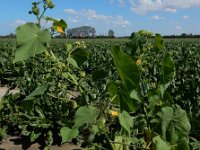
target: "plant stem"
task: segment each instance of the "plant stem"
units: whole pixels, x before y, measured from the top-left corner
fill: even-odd
[[[76,101],[64,98],[60,98],[56,96],[49,93],[46,94],[54,98],[67,101],[71,102],[75,102]]]
[[[99,148],[105,150],[109,150],[96,144],[94,145]]]
[[[41,20],[44,15],[44,14],[48,8],[49,7],[44,7],[42,14],[40,15],[41,16],[37,15],[38,24],[41,29]]]
[[[112,150],[115,150],[115,147],[112,143],[112,142],[106,132],[104,133],[106,137],[106,138],[109,142],[109,143],[112,148]]]

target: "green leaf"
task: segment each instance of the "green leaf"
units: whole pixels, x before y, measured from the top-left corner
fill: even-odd
[[[63,72],[62,75],[63,78],[68,79],[69,78],[69,74],[67,72]]]
[[[80,107],[77,111],[75,115],[75,122],[74,126],[75,128],[79,128],[81,126],[86,123],[90,123],[96,120],[97,114],[95,108],[91,106],[83,106],[81,107]]]
[[[130,93],[124,85],[118,83],[118,84],[112,81],[108,83],[107,87],[110,97],[113,101],[111,101],[115,104],[121,105],[120,106],[121,111],[125,110],[125,111],[129,112],[133,112],[137,111],[138,107],[139,109],[140,103],[138,100],[131,99],[130,94]]]
[[[62,144],[69,141],[70,140],[71,140],[76,137],[79,133],[79,132],[77,128],[73,128],[71,129],[67,127],[62,127],[60,131],[60,132],[62,139]]]
[[[172,81],[175,75],[175,67],[174,62],[173,62],[171,57],[169,53],[166,53],[164,56],[162,63],[162,72],[161,70],[162,78],[162,83],[167,84],[167,83]]]
[[[123,137],[121,136],[115,136],[115,139],[114,140],[115,144],[113,144],[116,150],[123,150],[123,145],[120,143],[123,143]]]
[[[46,146],[49,147],[53,144],[54,138],[53,140],[53,135],[52,131],[48,131],[46,138],[47,142],[46,141]]]
[[[187,116],[187,113],[179,107],[173,109],[172,107],[163,107],[159,113],[157,114],[159,118],[158,119],[158,126],[162,128],[161,129],[160,131],[163,139],[171,143],[172,145],[178,143],[179,141],[180,140],[184,138],[188,139],[188,137],[191,127],[190,123]]]
[[[58,21],[59,20],[53,19],[53,26],[55,27],[60,26],[63,30],[64,32],[67,27],[67,23],[62,19]]]
[[[27,96],[24,100],[32,100],[36,97],[34,96],[43,95],[47,90],[47,86],[39,86],[41,87],[37,87],[32,93]]]
[[[130,44],[129,42],[127,46],[130,48],[131,48],[131,56],[135,56],[135,54],[139,46],[139,40],[140,36],[139,33],[135,32],[133,33],[132,33],[130,38],[129,39],[131,40]]]
[[[62,18],[59,22],[59,23],[65,31],[66,27],[67,29],[67,24]]]
[[[22,101],[22,105],[21,105],[23,109],[29,113],[32,111],[34,102],[33,100],[35,100],[35,97],[41,95],[42,95],[46,92],[47,88],[47,86],[42,86],[38,87],[30,94],[23,100],[25,101]]]
[[[152,140],[155,146],[155,150],[170,150],[171,149],[169,145],[164,141],[159,137],[161,136],[157,136],[152,139],[154,140]]]
[[[159,85],[159,89],[161,93],[161,94],[162,99],[165,91],[166,91],[170,84],[170,82],[167,82],[169,83]]]
[[[127,89],[126,87],[122,86],[121,86],[119,91],[118,94],[120,102],[120,105],[121,111],[126,110],[124,111],[131,112],[136,112],[138,109],[141,103],[136,100],[132,99],[131,100],[130,93]]]
[[[189,139],[183,138],[181,139],[180,139],[178,143],[176,144],[178,145],[173,145],[172,150],[190,150],[190,148],[188,140]]]
[[[50,43],[51,37],[51,36],[48,30],[40,30],[40,29],[36,24],[32,23],[27,23],[27,24],[19,26],[16,31],[17,41],[20,46],[17,50],[16,49],[14,63],[19,61],[23,61],[30,58],[31,57],[44,52],[45,51],[47,47],[46,46],[49,41]]]
[[[148,98],[149,104],[151,111],[151,113],[154,113],[157,109],[161,110],[159,109],[164,103],[160,97],[161,96],[155,95],[154,95]]]
[[[120,125],[130,134],[130,130],[133,126],[133,121],[132,117],[127,113],[129,112],[124,111],[123,112],[119,114],[118,118],[119,118]]]
[[[91,130],[93,130],[91,131],[95,134],[99,132],[99,129],[97,125],[93,125]]]
[[[107,85],[107,90],[109,93],[110,98],[112,99],[112,103],[116,104],[120,104],[119,93],[118,94],[119,90],[118,92],[118,86],[114,81],[110,81]]]
[[[80,69],[79,68],[79,65],[78,67],[76,60],[72,59],[74,58],[68,57],[67,59],[68,63],[75,67],[76,68]]]
[[[124,84],[130,92],[131,91],[134,89],[138,89],[139,85],[140,75],[139,70],[137,66],[132,59],[132,58],[123,52],[122,51],[119,46],[116,46],[112,48],[112,53],[115,65],[120,76]]]
[[[138,92],[136,90],[132,90],[130,94],[130,97],[140,102],[141,102],[141,100],[138,95]]]
[[[164,49],[164,41],[160,34],[156,34],[155,37],[155,50],[158,52]]]
[[[87,51],[82,48],[77,48],[70,53],[70,57],[74,59],[79,67],[86,61],[89,54]]]
[[[33,131],[32,130],[30,137],[30,141],[33,142],[38,139],[41,134],[42,133],[36,133]]]

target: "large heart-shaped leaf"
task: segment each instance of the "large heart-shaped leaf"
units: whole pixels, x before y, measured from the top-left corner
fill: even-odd
[[[120,76],[124,84],[130,92],[134,89],[137,89],[139,86],[140,75],[139,70],[137,66],[132,59],[132,58],[123,52],[122,51],[119,46],[115,46],[114,48],[113,46],[112,53],[115,65]]]
[[[62,139],[62,143],[64,143],[74,138],[78,135],[79,132],[77,128],[73,128],[71,129],[67,127],[62,127],[60,131],[60,132]]]
[[[86,123],[90,123],[95,120],[96,120],[97,114],[95,108],[91,106],[84,106],[80,107],[77,111],[75,115],[75,122],[74,126],[75,128],[79,128],[81,126]]]
[[[158,114],[159,119],[158,120],[159,127],[161,127],[161,129],[160,131],[163,139],[171,143],[171,144],[175,144],[179,142],[182,139],[188,139],[188,137],[191,127],[186,111],[183,110],[179,107],[175,108],[169,107],[165,107],[161,109],[161,110]]]
[[[81,48],[76,48],[78,49],[73,50],[70,55],[70,57],[74,59],[79,67],[86,61],[89,54],[85,49]]]
[[[19,45],[19,47],[16,51],[15,56],[14,63],[16,62],[25,60],[37,54],[43,53],[46,49],[46,46],[49,41],[50,41],[51,37],[51,36],[48,30],[41,30],[36,24],[32,23],[27,23],[27,24],[19,26],[16,31],[17,41]]]

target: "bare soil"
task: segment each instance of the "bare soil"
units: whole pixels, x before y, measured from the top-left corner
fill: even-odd
[[[43,143],[31,143],[28,138],[23,138],[15,136],[10,136],[12,137],[8,137],[5,141],[4,139],[0,144],[0,150],[43,150],[44,146],[43,147]],[[81,150],[81,148],[75,145],[73,145],[69,143],[66,143],[61,146],[55,145],[54,145],[50,147],[50,150]]]

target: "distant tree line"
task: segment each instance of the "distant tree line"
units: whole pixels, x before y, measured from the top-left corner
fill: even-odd
[[[200,38],[200,35],[196,34],[191,34],[193,33],[187,34],[188,33],[183,33],[180,35],[165,35],[162,37],[167,38]]]
[[[16,34],[12,33],[10,33],[10,34],[2,36],[0,36],[0,38],[16,38]]]
[[[96,32],[95,28],[94,28],[90,26],[80,26],[82,27],[78,27],[70,29],[67,30],[67,36],[71,38],[78,37],[95,37]]]
[[[96,35],[96,31],[95,28],[94,28],[90,26],[81,26],[83,27],[79,27],[70,29],[67,30],[67,35],[63,34],[55,36],[54,38],[61,38],[59,39],[68,38],[115,38],[115,34],[113,30],[111,29],[109,30],[107,36],[106,34],[104,35]],[[183,33],[179,35],[163,35],[164,38],[200,38],[200,34],[195,34],[189,33],[191,34]],[[9,33],[11,34],[1,36],[0,34],[0,38],[16,38],[16,34],[12,33]],[[120,38],[129,38],[129,36],[123,36],[121,37],[117,37]]]

